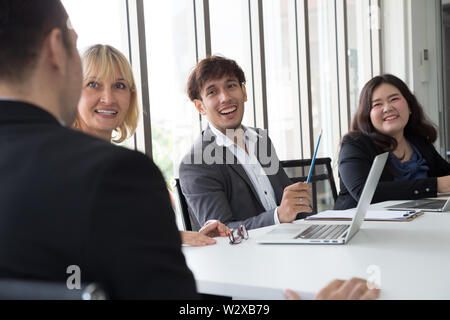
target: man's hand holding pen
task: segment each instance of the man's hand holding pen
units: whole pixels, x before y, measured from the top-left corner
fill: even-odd
[[[295,183],[285,188],[283,193],[283,197],[280,205],[277,210],[278,218],[281,223],[289,223],[295,220],[297,214],[302,212],[311,213],[312,211],[310,204],[312,197],[310,193],[311,191],[311,187],[310,183],[313,171],[315,161],[320,143],[322,133],[321,129],[316,146],[308,175],[306,182],[301,182]]]
[[[282,200],[280,205],[277,210],[278,216],[280,223],[288,223],[294,221],[298,213],[303,212],[311,213],[312,211],[310,204],[312,199],[312,197],[310,193],[311,189],[311,185],[303,182],[299,182],[291,185],[285,188],[283,194]]]

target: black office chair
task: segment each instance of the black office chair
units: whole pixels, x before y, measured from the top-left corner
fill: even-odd
[[[189,212],[187,203],[185,198],[182,192],[180,183],[179,178],[175,178],[172,182],[172,187],[176,194],[177,204],[177,206],[181,212],[181,215],[184,228],[185,231],[191,231],[193,230],[192,225],[193,225]]]
[[[68,289],[66,283],[50,282],[35,280],[13,279],[0,279],[0,300],[106,300],[107,296],[103,290],[95,283],[83,285],[82,284],[81,289]]]
[[[337,191],[333,174],[331,164],[331,158],[316,158],[310,182],[312,183],[312,205],[313,213],[318,213],[318,191],[317,182],[328,180],[329,182],[331,192],[333,199],[333,205],[337,198]],[[304,159],[302,160],[293,160],[281,161],[281,163],[288,176],[294,183],[307,180],[307,178],[312,159]],[[329,207],[328,209],[333,207]]]

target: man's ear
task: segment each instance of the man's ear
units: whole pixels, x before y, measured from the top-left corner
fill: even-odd
[[[245,84],[241,84],[241,86],[243,93],[244,102],[247,102],[247,95],[246,88]]]
[[[45,54],[48,62],[53,71],[61,74],[65,74],[66,70],[66,66],[67,54],[63,41],[63,37],[61,29],[54,28],[48,35],[44,45]]]
[[[206,115],[206,111],[205,109],[202,101],[198,99],[194,99],[194,103],[195,107],[200,114],[205,115]]]

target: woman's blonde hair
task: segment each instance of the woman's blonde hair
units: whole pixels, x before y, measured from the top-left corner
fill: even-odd
[[[131,66],[126,57],[118,50],[111,46],[98,44],[88,47],[82,55],[83,73],[84,80],[94,77],[100,79],[106,79],[116,76],[115,68],[117,67],[123,78],[128,84],[131,95],[130,104],[127,114],[123,123],[113,131],[116,133],[112,141],[116,143],[120,143],[133,135],[137,127],[139,115],[139,110],[137,100],[136,86],[132,71]],[[80,129],[79,121],[79,112],[73,126]]]

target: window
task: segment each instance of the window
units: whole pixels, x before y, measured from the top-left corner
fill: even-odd
[[[125,56],[129,57],[129,52],[127,30],[126,9],[124,0],[93,0],[89,1],[65,0],[61,0],[66,9],[71,19],[71,21],[78,35],[78,47],[81,51],[90,46],[96,44],[107,44],[113,46],[122,52]]]
[[[179,164],[182,158],[189,150],[200,130],[199,123],[199,116],[194,106],[185,93],[185,89],[189,73],[196,64],[195,31],[193,6],[191,1],[167,0],[165,1],[144,1],[144,8],[146,35],[148,71],[148,84],[149,88],[152,135],[152,141],[153,159],[163,173],[167,182],[171,181],[173,177],[178,176]]]
[[[211,40],[211,48],[212,54],[221,55],[236,61],[238,65],[242,68],[245,74],[247,82],[246,86],[248,102],[245,105],[245,111],[243,120],[243,124],[249,126],[254,126],[253,82],[252,73],[251,44],[250,34],[249,9],[247,1],[237,0],[209,0],[210,16]]]
[[[296,33],[296,10],[294,2],[286,0],[263,0],[264,22],[264,35],[266,62],[267,96],[267,104],[269,133],[276,149],[278,157],[283,160],[301,159],[302,155],[302,149],[300,113],[299,86],[297,62]]]
[[[317,157],[329,157],[333,160],[337,156],[340,137],[340,122],[338,90],[337,48],[335,4],[334,1],[322,0],[308,0],[308,6],[310,49],[311,85],[312,115],[314,146],[316,145],[320,131],[323,130],[320,146],[317,153]],[[331,205],[330,198],[330,191],[327,184],[323,190],[318,189],[318,210],[329,209]]]
[[[347,20],[348,62],[349,90],[349,99],[351,115],[354,114],[358,106],[359,94],[364,85],[371,77],[370,44],[370,35],[368,15],[367,14],[369,10],[369,0],[346,0],[347,6]]]
[[[339,109],[337,91],[337,81],[335,20],[334,11],[334,1],[322,0],[309,0],[308,5],[310,44],[311,85],[314,143],[317,141],[320,131],[323,130],[323,134],[320,147],[317,155],[321,157],[325,156],[333,158],[336,153],[340,138],[339,117]]]

